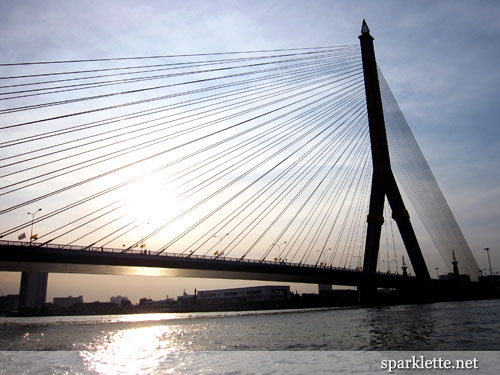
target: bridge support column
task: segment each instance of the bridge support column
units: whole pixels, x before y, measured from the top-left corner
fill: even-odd
[[[40,309],[46,301],[48,274],[47,272],[22,272],[21,277],[19,297],[19,309]]]
[[[376,286],[369,281],[376,273],[380,242],[381,229],[384,221],[383,212],[386,196],[393,212],[393,218],[395,219],[416,275],[425,287],[430,287],[431,283],[430,275],[428,271],[406,209],[393,174],[391,166],[378,75],[377,66],[373,44],[373,38],[365,21],[363,23],[360,38],[363,67],[372,157],[373,171],[367,231],[363,266],[363,270],[367,275],[367,281],[360,288],[360,303],[371,303],[376,293]]]
[[[332,291],[333,289],[331,284],[318,284],[318,294],[327,293]]]
[[[365,284],[358,287],[359,303],[364,306],[372,306],[377,304],[377,290],[376,286],[372,285]]]

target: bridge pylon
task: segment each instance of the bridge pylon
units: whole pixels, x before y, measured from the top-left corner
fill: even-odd
[[[46,300],[48,276],[48,272],[31,272],[23,271],[21,274],[20,290],[19,295],[19,310],[33,310],[40,309],[45,304]]]
[[[363,271],[370,275],[375,275],[376,271],[379,252],[381,230],[384,222],[383,211],[386,196],[392,211],[392,217],[396,222],[416,276],[422,283],[423,288],[427,289],[431,284],[431,279],[403,200],[392,171],[388,145],[375,55],[372,36],[364,19],[363,21],[360,40],[364,77],[373,166],[372,183],[369,210],[367,221],[368,225],[367,230],[364,256]],[[362,303],[372,303],[376,293],[376,288],[372,282],[360,286],[360,299]]]

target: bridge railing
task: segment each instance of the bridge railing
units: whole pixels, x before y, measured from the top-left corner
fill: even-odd
[[[362,272],[362,269],[348,269],[340,267],[328,266],[324,266],[312,264],[295,263],[283,261],[274,261],[239,258],[203,255],[198,255],[190,253],[185,254],[179,253],[164,252],[160,253],[154,253],[149,250],[133,249],[126,250],[117,248],[110,248],[91,246],[69,245],[46,243],[16,241],[0,240],[0,245],[31,247],[53,248],[71,251],[87,251],[113,253],[121,253],[142,255],[155,256],[161,256],[181,258],[201,259],[208,260],[218,260],[259,264],[280,265],[285,266],[309,268],[329,269],[334,270],[352,272]],[[377,272],[377,274],[387,274],[382,272]]]

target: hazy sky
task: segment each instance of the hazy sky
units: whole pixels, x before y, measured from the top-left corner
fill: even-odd
[[[356,44],[363,18],[367,20],[375,40],[377,60],[430,165],[481,268],[488,266],[484,247],[490,247],[494,271],[500,271],[500,132],[499,124],[500,58],[500,3],[496,1],[267,1],[147,1],[108,0],[84,1],[5,1],[0,1],[0,54],[2,62],[156,55],[324,46]],[[83,294],[86,301],[103,300],[118,294],[127,295],[136,302],[140,296],[160,298],[178,295],[185,287],[188,291],[227,286],[228,281],[192,280],[157,278],[51,275],[49,279],[48,301],[54,296]],[[18,293],[19,274],[0,273],[0,289],[3,294]],[[315,290],[312,286],[300,290]]]

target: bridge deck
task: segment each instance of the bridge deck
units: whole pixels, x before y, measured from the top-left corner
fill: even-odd
[[[30,246],[27,242],[0,241],[0,271],[25,271],[70,273],[164,276],[256,280],[356,286],[366,282],[374,283],[380,287],[397,287],[403,284],[411,284],[415,282],[414,278],[403,279],[400,275],[378,273],[372,277],[361,271],[296,263],[264,261],[248,259],[229,258],[169,253],[151,254],[136,250],[131,250],[124,253],[122,249],[57,245],[46,245],[34,244]]]

